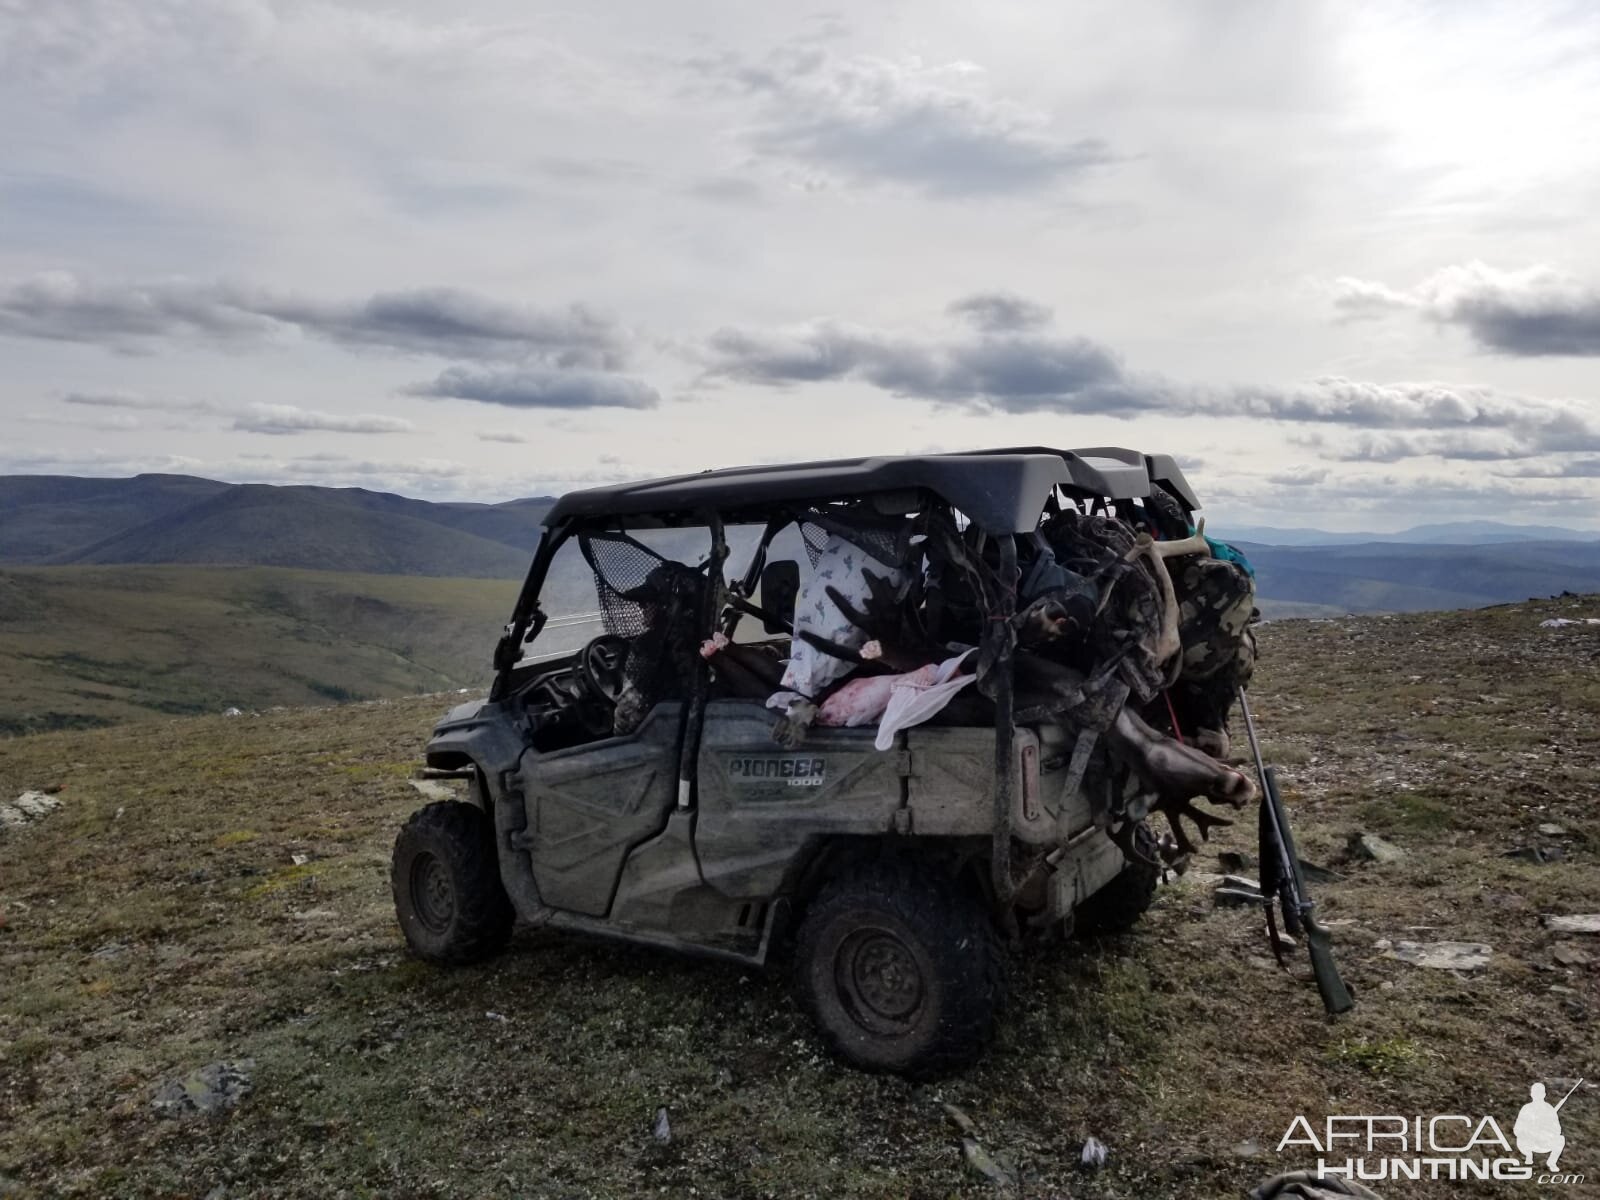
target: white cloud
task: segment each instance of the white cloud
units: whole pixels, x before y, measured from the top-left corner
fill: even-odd
[[[576,304],[547,310],[503,301],[455,288],[437,287],[378,293],[362,300],[328,301],[274,293],[257,287],[176,279],[144,283],[100,283],[53,270],[0,287],[0,333],[14,337],[102,344],[124,349],[155,341],[280,342],[294,334],[344,345],[453,358],[540,359],[558,366],[611,367],[621,363],[629,336],[613,321]]]
[[[406,393],[426,398],[466,400],[515,408],[568,409],[608,408],[642,409],[655,407],[660,401],[659,393],[647,383],[623,376],[593,371],[530,367],[482,370],[460,367],[447,368],[435,380],[410,386]]]
[[[1070,182],[1114,161],[1110,148],[1095,136],[1063,137],[1047,114],[991,93],[974,63],[962,61],[930,66],[920,60],[836,55],[811,44],[783,47],[756,61],[730,56],[695,63],[710,77],[738,88],[757,100],[760,119],[743,131],[743,142],[758,156],[791,162],[830,178],[854,184],[896,184],[948,198],[1030,192]]]
[[[1334,525],[1353,504],[1345,480],[1410,503],[1417,479],[1487,488],[1507,516],[1549,503],[1527,489],[1593,489],[1595,287],[1600,285],[1600,182],[1580,149],[1600,118],[1599,26],[1560,0],[1514,6],[1304,3],[1263,7],[1155,1],[1146,5],[857,6],[834,15],[697,0],[529,10],[506,0],[469,0],[446,11],[418,0],[81,0],[8,6],[0,25],[0,331],[7,366],[0,393],[9,456],[78,456],[88,470],[194,461],[211,473],[267,468],[244,453],[290,445],[280,471],[467,498],[507,488],[551,490],[597,467],[639,475],[756,460],[1006,441],[1203,448],[1202,495],[1233,484],[1294,474],[1297,514]],[[460,474],[399,474],[400,446],[461,467]],[[257,406],[288,406],[318,415],[261,419]],[[1467,492],[1431,489],[1429,503],[1468,505]],[[271,440],[250,425],[294,426],[296,436]],[[1536,466],[1552,478],[1489,481]],[[411,438],[371,423],[410,422]]]
[[[1346,317],[1366,317],[1397,310],[1415,310],[1440,323],[1462,327],[1480,347],[1498,353],[1521,356],[1600,356],[1600,290],[1562,271],[1540,265],[1512,271],[1500,270],[1479,262],[1444,268],[1409,289],[1394,289],[1382,283],[1342,277],[1332,285],[1335,308]]]
[[[373,414],[341,415],[312,411],[288,405],[253,404],[234,419],[232,428],[239,431],[275,435],[290,435],[313,432],[364,434],[410,433],[415,427],[410,420]]]

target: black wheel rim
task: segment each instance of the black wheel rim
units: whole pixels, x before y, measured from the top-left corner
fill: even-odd
[[[443,862],[431,852],[421,852],[414,858],[410,873],[410,894],[413,910],[418,920],[430,933],[442,933],[447,929],[454,915],[454,889],[448,870]]]
[[[840,944],[834,959],[834,980],[841,1003],[857,1024],[877,1035],[900,1035],[913,1029],[926,1000],[926,985],[915,952],[896,932],[880,926],[853,930]]]

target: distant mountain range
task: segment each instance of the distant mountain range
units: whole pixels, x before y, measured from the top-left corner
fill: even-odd
[[[524,575],[552,497],[529,498],[500,504],[437,503],[355,488],[234,484],[177,475],[142,475],[128,480],[29,475],[0,477],[0,566],[119,565],[259,566],[409,576],[515,579]],[[1463,608],[1572,591],[1600,593],[1600,534],[1554,527],[1478,522],[1420,526],[1393,535],[1224,525],[1210,531],[1244,548],[1256,567],[1263,610],[1273,616]],[[593,608],[589,571],[575,555],[552,571],[550,607],[556,611]]]
[[[1564,527],[1510,524],[1492,521],[1476,521],[1420,525],[1396,533],[1354,532],[1334,532],[1311,528],[1284,528],[1257,526],[1219,525],[1212,535],[1231,541],[1235,539],[1272,546],[1349,545],[1375,543],[1395,543],[1441,545],[1475,545],[1527,541],[1561,541],[1600,542],[1600,532],[1576,530]]]
[[[0,565],[107,565],[164,564],[268,566],[443,577],[514,578],[525,573],[551,498],[531,498],[499,504],[436,503],[355,488],[231,484],[186,476],[149,474],[127,479],[93,479],[65,476],[0,476]]]
[[[1385,543],[1339,546],[1266,546],[1239,541],[1232,543],[1245,553],[1257,571],[1257,588],[1263,612],[1270,617],[1461,609],[1556,595],[1563,592],[1600,593],[1600,542],[1511,542],[1483,545],[1433,545]]]

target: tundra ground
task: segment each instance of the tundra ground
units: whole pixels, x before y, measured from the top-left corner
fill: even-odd
[[[1600,626],[1539,627],[1543,618],[1600,616],[1600,596],[1460,613],[1273,623],[1260,630],[1263,656],[1253,696],[1270,754],[1281,766],[1304,856],[1343,875],[1316,891],[1359,1008],[1329,1024],[1299,962],[1287,975],[1272,966],[1257,910],[1216,909],[1203,882],[1171,885],[1132,935],[1018,961],[1013,1003],[992,1053],[975,1070],[932,1086],[858,1074],[826,1058],[788,997],[784,977],[522,932],[506,955],[483,967],[445,972],[406,958],[390,908],[386,863],[395,828],[422,801],[407,781],[442,698],[143,723],[0,740],[0,802],[28,789],[60,787],[61,809],[0,839],[0,1195],[261,1197],[972,1196],[1003,1194],[969,1169],[940,1102],[963,1108],[990,1154],[1015,1163],[1025,1197],[1224,1197],[1314,1156],[1275,1149],[1296,1114],[1492,1114],[1507,1132],[1531,1082],[1600,1078],[1598,936],[1551,934],[1543,915],[1600,912]],[[160,1085],[209,1062],[252,1059],[253,1092],[223,1117],[164,1118],[150,1103]],[[1563,1110],[1567,1169],[1600,1181],[1600,1091],[1582,1087]],[[1489,942],[1491,964],[1472,975],[1414,967],[1386,956],[1385,940]],[[1378,1184],[1384,1197],[1579,1194],[1524,1184]],[[1407,853],[1392,866],[1344,862],[1345,838],[1357,829],[1383,834]],[[1086,1176],[1076,1162],[1089,1134],[1110,1147],[1105,1169]],[[1255,851],[1249,819],[1207,847],[1234,850]],[[1562,853],[1545,866],[1502,854],[1529,845]],[[670,1111],[671,1142],[651,1137],[658,1108]]]

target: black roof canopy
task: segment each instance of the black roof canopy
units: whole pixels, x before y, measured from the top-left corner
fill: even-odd
[[[1193,510],[1200,504],[1172,458],[1107,446],[1073,451],[1041,447],[1021,447],[934,455],[889,456],[726,468],[693,474],[586,489],[563,495],[543,518],[547,527],[582,518],[641,518],[670,524],[709,509],[764,519],[756,510],[785,503],[823,503],[879,494],[924,490],[934,493],[982,527],[996,533],[1031,531],[1055,486],[1073,495],[1129,499],[1149,494],[1152,481],[1161,483]]]

